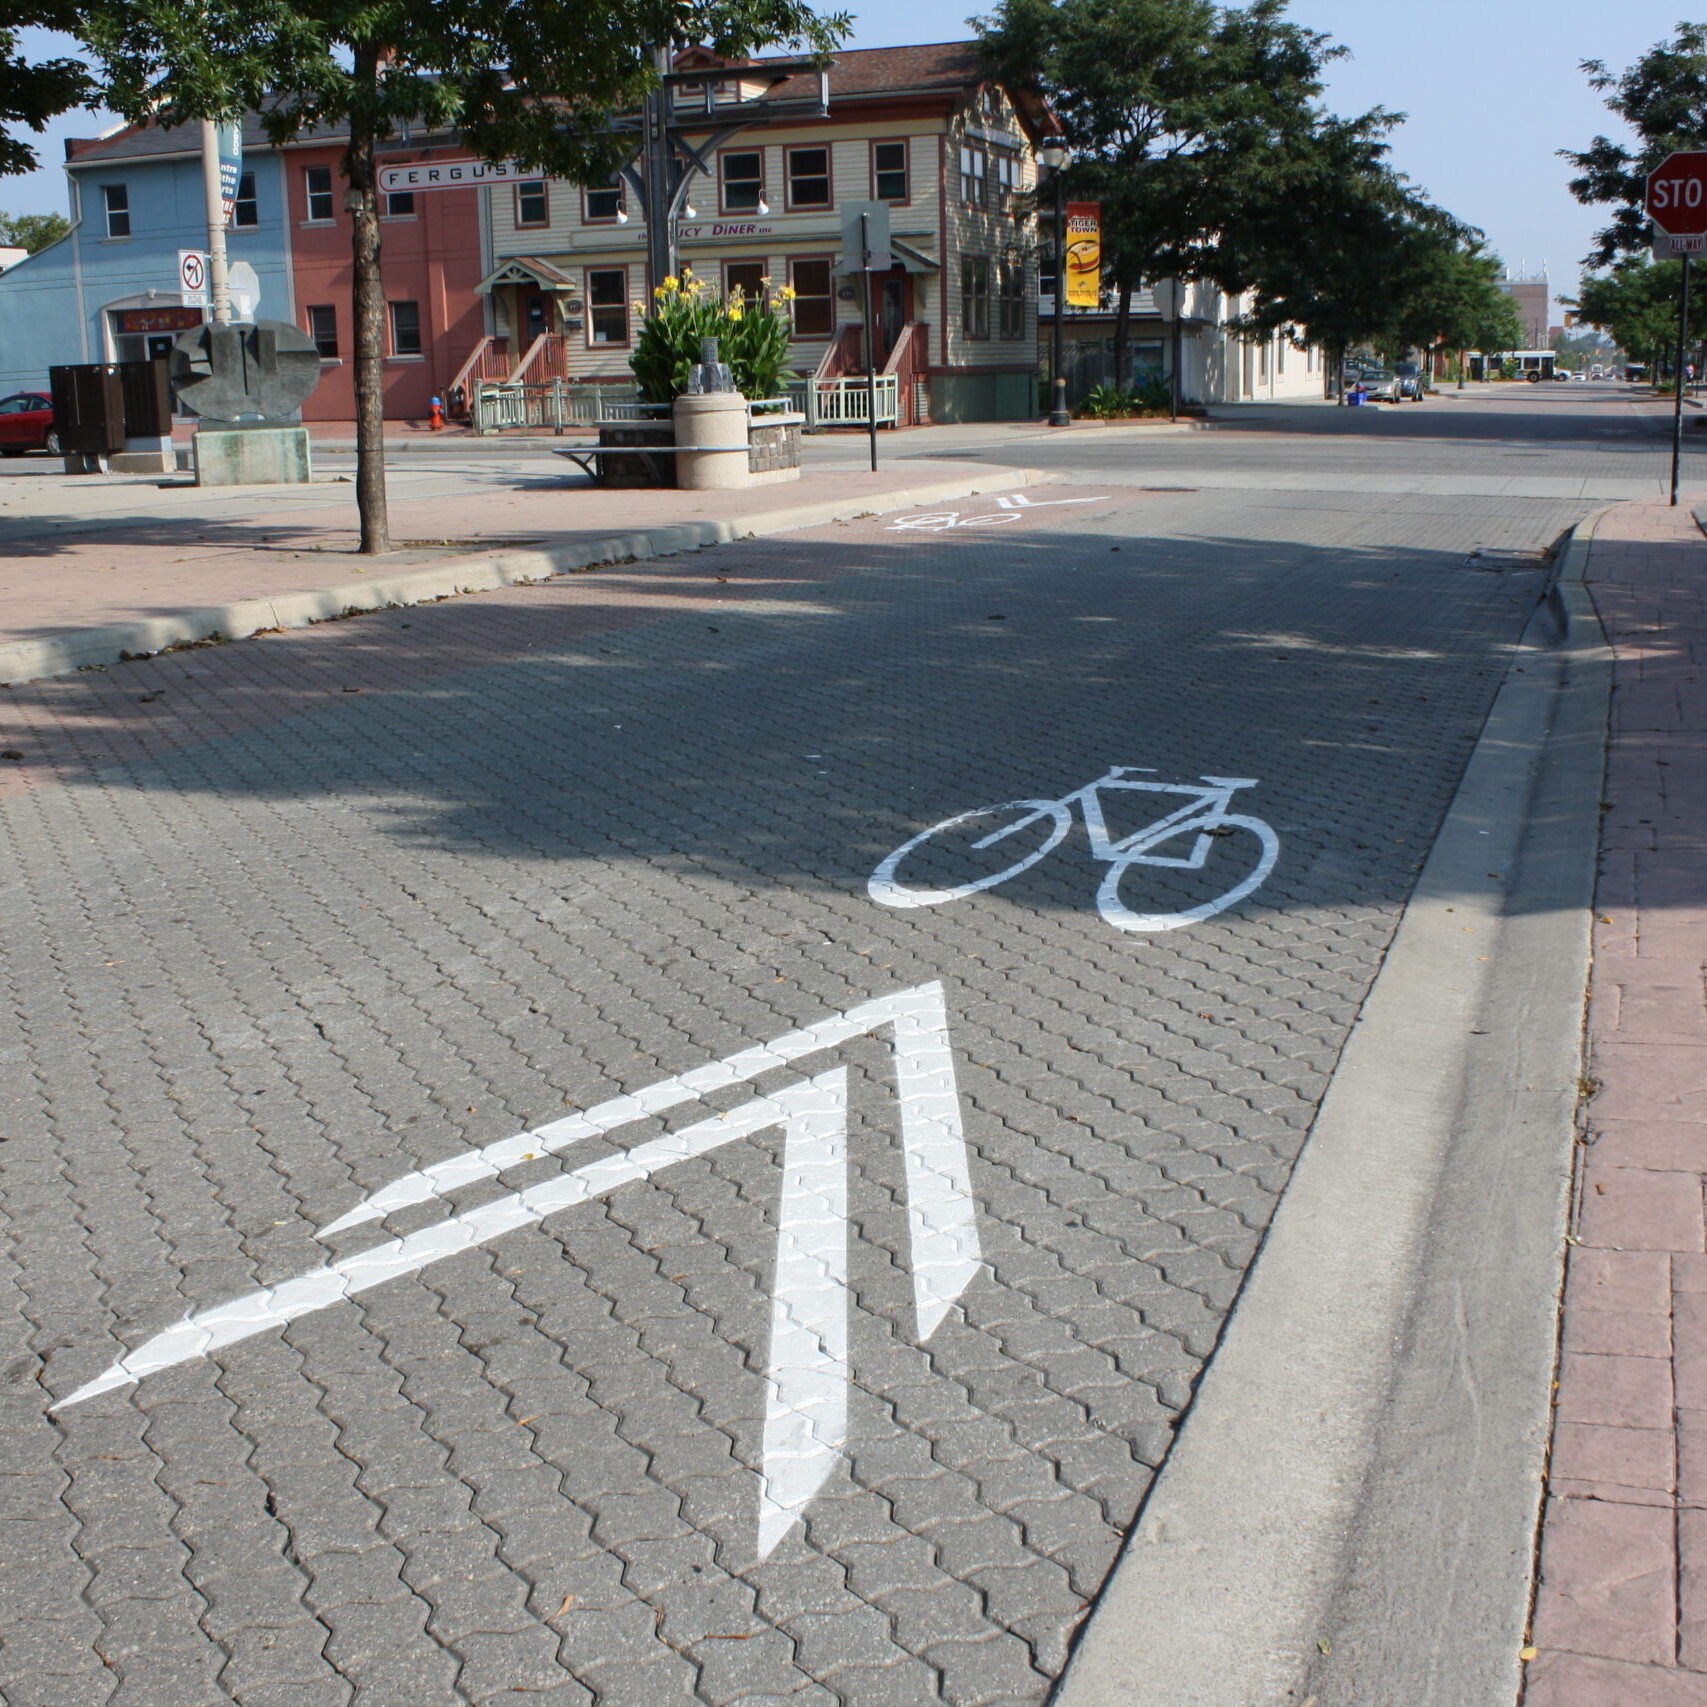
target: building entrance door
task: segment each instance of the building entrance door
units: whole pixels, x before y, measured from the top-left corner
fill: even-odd
[[[874,312],[876,323],[874,345],[875,365],[881,370],[893,350],[903,328],[912,319],[912,279],[903,266],[897,265],[888,272],[874,278]]]

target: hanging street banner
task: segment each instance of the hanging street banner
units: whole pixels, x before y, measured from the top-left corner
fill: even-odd
[[[220,194],[224,225],[229,229],[233,222],[242,172],[242,133],[240,120],[217,125],[217,138]]]
[[[1100,306],[1101,223],[1099,202],[1069,202],[1066,206],[1066,301],[1069,307],[1094,309]]]
[[[379,191],[386,194],[419,193],[424,191],[474,187],[495,182],[540,181],[545,175],[537,169],[525,169],[515,161],[494,162],[472,159],[425,160],[424,161],[382,168],[377,174]]]

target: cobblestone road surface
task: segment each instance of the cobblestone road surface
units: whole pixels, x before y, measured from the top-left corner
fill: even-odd
[[[1213,1347],[1540,583],[1531,565],[1474,550],[1541,548],[1584,510],[1568,502],[1058,488],[1013,522],[928,531],[872,521],[12,689],[0,779],[6,1313],[0,1355],[0,1690],[11,1707],[527,1703],[1020,1707],[1042,1701]],[[1103,919],[1084,829],[1005,885],[936,906],[879,907],[866,881],[883,856],[935,821],[990,802],[1063,795],[1118,765],[1256,780],[1234,798],[1281,837],[1273,876],[1239,905],[1178,931],[1120,932]],[[322,1237],[369,1194],[408,1175],[891,995],[940,983],[956,1079],[913,1089],[964,1121],[980,1266],[921,1345],[919,1191],[955,1197],[953,1170],[911,1173],[891,1033],[876,1029],[582,1140]],[[316,1309],[50,1412],[183,1317],[247,1296],[264,1319],[273,1287],[811,1080],[820,1085],[818,1175],[794,1126],[773,1123]],[[1179,911],[1236,877],[1240,837],[1217,839],[1204,872],[1133,868],[1121,896]],[[843,1370],[813,1441],[768,1434],[803,1331],[806,1368]],[[830,1443],[827,1474],[763,1550],[761,1489]],[[835,1148],[846,1124],[844,1292]],[[782,1267],[810,1282],[775,1304]]]

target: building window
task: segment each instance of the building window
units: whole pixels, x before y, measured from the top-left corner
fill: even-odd
[[[128,186],[124,184],[108,184],[103,186],[107,238],[129,238],[131,234],[130,214],[128,202]]]
[[[750,303],[762,299],[765,292],[766,262],[737,262],[727,264],[725,268],[725,293],[732,298],[738,290],[745,301]]]
[[[307,220],[311,222],[332,222],[334,214],[331,168],[326,166],[311,166],[304,169],[304,179],[306,194]]]
[[[829,337],[834,332],[835,316],[833,289],[832,262],[826,259],[802,259],[791,262],[791,284],[796,294],[793,305],[795,333],[801,337]]]
[[[987,177],[987,157],[982,150],[963,146],[960,150],[960,198],[963,205],[982,206],[985,199],[985,188]]]
[[[416,213],[414,192],[396,192],[385,195],[385,213],[388,218],[411,217]]]
[[[749,151],[726,151],[720,157],[722,207],[724,212],[753,212],[763,198],[763,151]]]
[[[586,223],[607,223],[616,222],[619,214],[625,211],[623,179],[618,175],[613,175],[607,185],[586,188],[584,218]]]
[[[1025,286],[1025,267],[1023,262],[1005,261],[1000,264],[998,306],[999,311],[998,336],[1003,340],[1018,340],[1024,338],[1026,315]]]
[[[240,175],[233,207],[232,224],[234,228],[253,228],[259,226],[259,213],[255,173],[249,172]]]
[[[336,308],[332,305],[312,305],[307,307],[308,333],[315,343],[319,356],[324,359],[336,359],[339,355]]]
[[[831,206],[830,152],[827,147],[789,149],[786,154],[788,177],[788,204],[790,208],[825,208]]]
[[[628,277],[626,269],[589,269],[586,274],[588,314],[588,340],[590,345],[626,345],[629,341]]]
[[[904,141],[879,141],[872,144],[873,200],[904,203],[910,200],[908,173],[908,144]]]
[[[518,183],[515,190],[515,222],[518,227],[542,227],[549,224],[549,202],[547,184],[541,180]]]
[[[961,255],[962,314],[962,332],[968,339],[988,339],[990,332],[991,262],[988,257]]]
[[[1020,186],[1020,166],[1018,154],[999,149],[994,156],[996,185],[1003,206],[1009,205],[1009,199],[1018,193]]]
[[[422,354],[421,329],[418,303],[411,301],[401,301],[389,303],[392,356],[415,356]]]

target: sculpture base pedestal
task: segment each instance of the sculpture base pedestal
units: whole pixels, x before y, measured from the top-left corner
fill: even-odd
[[[299,426],[243,428],[198,428],[192,442],[196,485],[205,486],[311,482],[312,474],[308,429]]]

